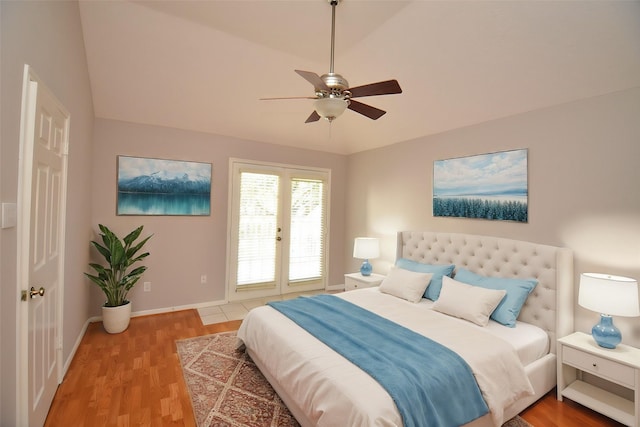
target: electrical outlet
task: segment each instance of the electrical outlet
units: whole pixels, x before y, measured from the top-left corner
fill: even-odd
[[[150,292],[151,290],[151,282],[144,282],[144,292]]]
[[[205,275],[201,275],[201,284],[206,284],[207,282],[207,276]]]

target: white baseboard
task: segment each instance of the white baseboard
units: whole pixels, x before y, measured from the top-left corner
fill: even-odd
[[[131,317],[136,317],[149,315],[166,313],[191,309],[196,309],[210,306],[221,305],[228,303],[229,301],[221,300],[219,301],[212,301],[201,303],[191,304],[179,306],[169,307],[149,310],[137,311],[132,313]]]
[[[135,311],[131,313],[131,317],[137,317],[156,314],[160,314],[191,309],[195,309],[212,306],[223,305],[229,302],[225,300],[219,300],[217,301],[212,301],[200,303],[179,306],[167,307],[149,310]],[[94,316],[89,319],[88,323],[102,321],[102,316]]]
[[[84,324],[79,334],[69,355],[63,366],[62,375],[61,381],[65,377],[70,365],[85,334],[89,324],[92,323],[92,318],[89,318]]]
[[[339,284],[335,285],[328,285],[326,288],[327,291],[344,291],[345,287],[345,285],[343,284]]]

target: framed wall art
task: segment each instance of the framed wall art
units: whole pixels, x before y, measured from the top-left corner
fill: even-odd
[[[185,215],[206,216],[210,214],[212,164],[208,163],[123,156],[117,157],[117,215]]]
[[[506,151],[465,157],[434,161],[433,178],[433,215],[440,217],[455,217],[524,222],[528,222],[528,149]]]

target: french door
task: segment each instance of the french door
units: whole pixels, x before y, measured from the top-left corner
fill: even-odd
[[[328,222],[327,214],[329,172],[325,170],[300,168],[268,164],[258,164],[231,160],[231,185],[228,296],[229,300],[242,300],[326,288],[326,257]]]

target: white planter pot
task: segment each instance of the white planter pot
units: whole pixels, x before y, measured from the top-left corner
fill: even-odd
[[[102,307],[102,317],[104,329],[109,333],[113,334],[122,332],[127,329],[130,320],[131,312],[131,302],[127,302],[126,304],[116,307]]]

